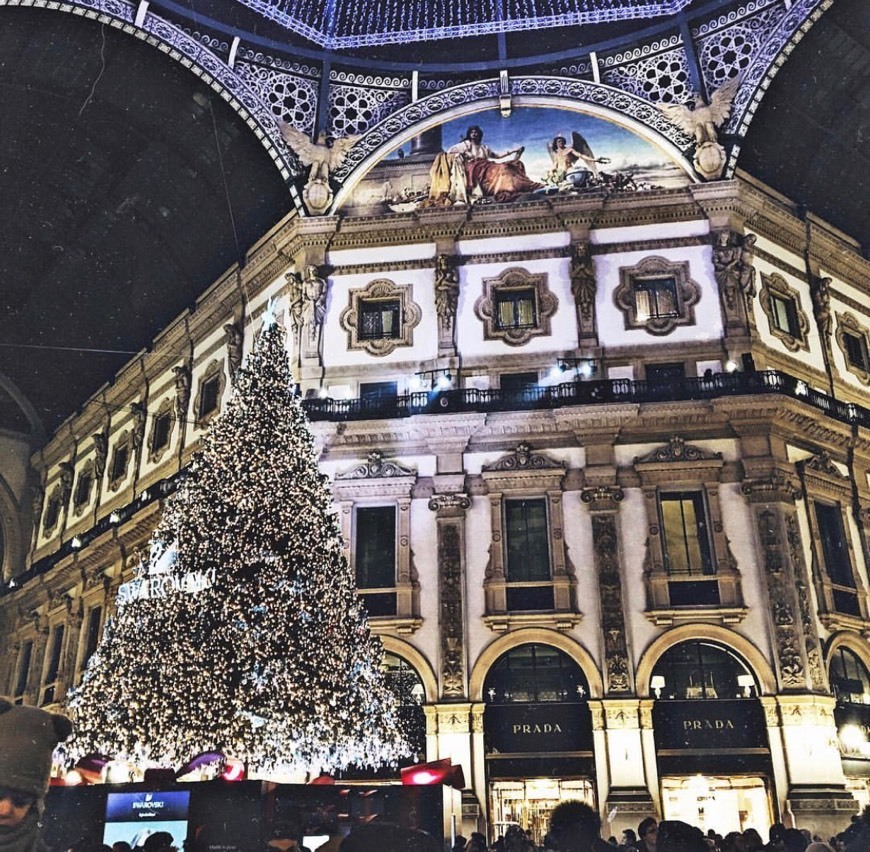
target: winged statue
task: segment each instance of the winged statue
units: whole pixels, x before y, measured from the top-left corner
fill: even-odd
[[[315,213],[325,212],[332,200],[332,192],[329,182],[330,173],[343,163],[348,153],[361,136],[354,135],[336,139],[328,143],[326,133],[322,130],[315,141],[311,140],[308,135],[283,121],[279,121],[278,125],[283,139],[304,165],[310,166],[308,180],[303,191],[303,197],[310,210]]]
[[[694,137],[696,143],[695,166],[702,175],[708,179],[718,177],[724,164],[724,150],[718,141],[717,129],[730,117],[732,104],[739,87],[740,79],[736,76],[711,94],[709,104],[699,95],[695,96],[694,106],[657,103],[657,107],[670,122]]]

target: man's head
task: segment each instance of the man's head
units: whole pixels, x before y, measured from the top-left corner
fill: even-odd
[[[657,839],[657,852],[708,852],[709,846],[701,830],[684,822],[676,820],[665,820],[658,826]]]
[[[552,811],[550,821],[550,835],[560,852],[587,852],[592,848],[592,844],[599,835],[601,825],[599,816],[588,804],[578,801],[568,801],[560,804]]]
[[[145,852],[166,852],[175,848],[174,845],[173,837],[169,832],[163,831],[157,831],[147,837],[143,845]]]
[[[638,840],[642,843],[646,843],[648,849],[656,849],[657,842],[658,826],[657,820],[652,817],[647,817],[638,825]]]
[[[468,128],[466,135],[466,139],[476,143],[482,142],[483,136],[483,132],[480,126],[473,125]]]
[[[635,844],[637,840],[637,837],[633,829],[625,829],[622,834],[621,842],[623,846],[624,845],[629,846]]]
[[[15,704],[7,698],[0,697],[0,828],[12,829],[23,821],[37,801],[43,799],[48,789],[51,769],[52,753],[59,742],[67,738],[72,731],[72,725],[68,717],[47,712],[38,708]]]

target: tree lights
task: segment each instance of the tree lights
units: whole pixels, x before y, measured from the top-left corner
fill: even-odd
[[[318,472],[312,438],[294,391],[281,328],[268,319],[222,416],[213,422],[177,493],[170,498],[136,580],[122,587],[117,610],[68,705],[77,728],[68,750],[71,759],[100,752],[139,765],[181,766],[199,753],[216,751],[243,763],[249,774],[282,775],[396,762],[407,750],[394,699],[380,671],[382,645],[370,633],[342,547],[341,535],[325,477]]]

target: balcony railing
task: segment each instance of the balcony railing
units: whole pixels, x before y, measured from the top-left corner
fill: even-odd
[[[672,381],[634,381],[626,379],[569,382],[550,386],[532,386],[517,390],[480,390],[472,388],[415,392],[401,396],[336,400],[331,398],[305,400],[304,406],[310,420],[336,422],[361,420],[402,418],[422,414],[532,410],[612,403],[647,403],[667,401],[700,400],[748,394],[779,394],[798,399],[837,420],[870,428],[870,409],[853,403],[842,402],[811,388],[803,381],[779,371],[721,373],[708,377],[687,377]]]
[[[385,396],[346,400],[310,399],[302,402],[310,420],[338,422],[409,417],[420,414],[452,413],[465,411],[490,412],[544,409],[623,402],[630,403],[649,403],[682,400],[699,400],[751,394],[778,394],[797,399],[842,422],[870,428],[870,409],[854,403],[842,402],[809,387],[804,381],[778,371],[718,373],[710,377],[682,378],[672,381],[633,381],[625,379],[569,382],[548,387],[534,386],[512,391],[465,389],[419,392],[393,397]],[[148,503],[164,498],[175,490],[185,471],[181,471],[149,487],[130,504],[102,518],[90,529],[71,540],[63,541],[56,551],[40,560],[5,586],[0,583],[0,597],[50,569],[58,561],[113,527],[122,524]]]

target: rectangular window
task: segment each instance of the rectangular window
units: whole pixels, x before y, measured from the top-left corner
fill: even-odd
[[[17,698],[23,695],[26,690],[29,677],[33,648],[33,641],[26,641],[22,647],[19,659],[18,674],[15,691],[15,697]]]
[[[355,515],[355,551],[354,555],[356,582],[370,616],[396,615],[396,594],[394,590],[396,583],[396,506],[379,506],[375,507],[357,507]]]
[[[81,665],[85,667],[88,661],[98,647],[100,635],[100,628],[102,612],[102,607],[93,607],[89,613],[85,649],[85,655]]]
[[[398,339],[401,335],[400,320],[400,303],[398,299],[377,300],[371,299],[364,299],[359,302],[358,340]]]
[[[507,582],[549,581],[551,577],[549,543],[546,504],[545,499],[523,499],[505,501],[505,512],[507,547]]]
[[[648,364],[645,368],[645,373],[647,382],[652,385],[669,385],[675,383],[682,383],[686,376],[684,363],[663,363],[661,364]]]
[[[218,408],[218,404],[220,385],[220,376],[215,376],[204,381],[201,386],[200,394],[199,417],[201,418],[213,412]]]
[[[80,472],[74,496],[74,505],[77,509],[83,506],[89,501],[92,482],[92,476],[89,470]]]
[[[110,480],[114,482],[123,478],[126,472],[129,451],[127,446],[123,445],[116,448],[113,459],[110,475]]]
[[[530,372],[503,374],[500,377],[500,387],[503,392],[508,393],[521,393],[524,391],[537,388],[539,379],[537,372]]]
[[[45,676],[45,683],[50,684],[56,681],[60,665],[64,634],[64,625],[58,625],[53,628],[52,634],[51,649],[48,666]]]
[[[851,567],[840,505],[831,505],[817,502],[814,507],[819,530],[819,539],[825,571],[832,584],[832,599],[835,611],[849,615],[860,615],[860,611],[855,580]]]
[[[640,278],[633,281],[635,296],[637,322],[643,322],[652,318],[680,317],[676,279],[671,276],[661,278]]]
[[[60,508],[60,501],[58,497],[54,496],[49,501],[44,518],[44,530],[50,530],[55,526],[59,518]]]
[[[495,309],[496,321],[495,328],[499,330],[514,329],[533,329],[537,327],[537,318],[535,294],[535,289],[512,290],[500,289],[495,292]]]
[[[360,398],[366,401],[376,401],[396,398],[398,391],[397,382],[376,382],[372,383],[360,383]]]
[[[786,333],[795,338],[801,338],[800,328],[795,300],[791,298],[772,293],[770,303],[774,326],[779,330]]]
[[[660,495],[660,500],[665,568],[670,576],[684,576],[709,575],[714,573],[714,568],[708,531],[708,526],[703,496],[700,492],[680,492]]]
[[[168,410],[157,415],[154,421],[152,434],[151,447],[151,452],[158,452],[168,445],[171,427],[171,414]]]
[[[870,354],[868,350],[867,338],[863,334],[859,335],[846,332],[843,336],[848,362],[859,369],[866,372],[870,372]]]

